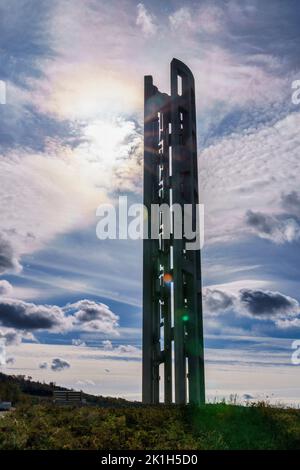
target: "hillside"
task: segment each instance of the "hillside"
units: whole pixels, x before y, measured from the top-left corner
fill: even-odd
[[[26,402],[37,403],[51,401],[52,403],[53,390],[69,390],[66,388],[58,386],[54,383],[47,383],[35,381],[28,377],[17,375],[19,376],[7,375],[0,372],[0,400],[13,402],[14,405]],[[89,402],[87,403],[102,406],[124,406],[135,405],[135,403],[129,402],[125,399],[99,396],[83,393],[83,397]]]
[[[263,406],[251,407],[243,407],[221,404],[197,408],[185,407],[99,407],[94,406],[73,408],[55,406],[51,404],[41,404],[39,405],[19,405],[15,412],[8,413],[4,418],[0,419],[0,449],[94,449],[117,450],[140,449],[147,450],[166,449],[170,450],[223,449],[300,449],[300,410],[291,410],[275,409]]]
[[[150,450],[162,449],[175,450],[236,449],[300,449],[300,410],[270,407],[264,403],[246,407],[222,403],[218,404],[209,404],[201,407],[183,406],[146,406],[111,398],[88,396],[89,406],[75,407],[54,405],[50,399],[54,384],[40,384],[21,377],[11,377],[0,375],[0,390],[9,392],[9,383],[12,392],[18,390],[15,411],[6,413],[0,420],[0,449],[61,449]]]

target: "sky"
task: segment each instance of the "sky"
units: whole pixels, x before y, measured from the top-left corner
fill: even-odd
[[[160,90],[169,93],[169,67],[173,56],[185,62],[193,72],[196,84],[196,94],[200,198],[205,210],[204,230],[205,242],[202,253],[203,300],[207,396],[211,401],[237,395],[242,402],[265,399],[299,406],[300,366],[291,362],[296,340],[300,340],[300,122],[300,107],[292,99],[294,80],[300,80],[299,42],[300,3],[296,0],[191,1],[77,0],[0,0],[0,80],[6,83],[6,103],[0,105],[0,370],[10,374],[21,374],[98,394],[141,400],[142,244],[140,240],[100,240],[96,237],[97,207],[104,203],[116,204],[119,196],[127,195],[131,202],[142,202],[143,134],[143,76],[151,74]]]

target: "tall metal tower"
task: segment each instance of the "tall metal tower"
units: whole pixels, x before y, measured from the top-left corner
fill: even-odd
[[[171,95],[161,93],[153,83],[152,76],[145,76],[144,131],[144,204],[149,212],[145,220],[145,227],[148,238],[144,239],[143,270],[143,403],[159,403],[161,395],[166,404],[174,402],[178,404],[193,403],[199,404],[205,402],[202,307],[200,249],[186,250],[187,239],[175,237],[172,232],[173,222],[170,216],[171,236],[169,240],[163,239],[163,233],[166,228],[159,211],[159,233],[157,238],[150,237],[153,229],[150,215],[152,204],[180,205],[191,204],[193,225],[194,227],[198,200],[198,182],[197,159],[195,94],[194,78],[188,67],[176,58],[171,61]]]

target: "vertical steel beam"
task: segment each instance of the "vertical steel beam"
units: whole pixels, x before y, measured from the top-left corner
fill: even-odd
[[[195,96],[194,78],[188,67],[174,58],[171,63],[171,96],[162,93],[155,87],[151,76],[145,76],[144,155],[144,203],[148,212],[148,217],[145,221],[145,228],[149,238],[144,240],[143,271],[143,403],[159,403],[159,365],[164,363],[164,403],[171,403],[174,385],[175,403],[183,404],[188,401],[199,404],[205,401],[202,310],[200,250],[186,250],[186,239],[171,236],[171,240],[151,239],[151,210],[153,204],[170,204],[170,196],[172,192],[172,204],[177,204],[183,209],[185,204],[190,204],[192,208],[191,218],[195,229],[197,205],[199,201],[198,190]],[[166,275],[172,279],[174,296],[172,300],[170,285],[166,280]],[[171,304],[174,303],[174,326],[171,320],[172,314]],[[173,265],[171,268],[171,246],[173,251]],[[170,148],[172,154],[171,167],[169,157]],[[174,344],[175,358],[171,357]],[[172,372],[172,363],[174,361],[174,378]],[[166,228],[161,223],[160,232]]]
[[[143,247],[143,361],[142,394],[143,402],[149,404],[153,403],[157,394],[157,371],[155,365],[155,323],[153,299],[155,292],[155,269],[153,261],[153,252],[155,247],[154,240],[151,240],[151,227],[150,218],[145,219],[145,233],[149,238],[144,238]],[[157,90],[153,85],[153,81],[151,76],[146,76],[144,83],[145,100],[144,119],[144,204],[150,215],[151,206],[153,199],[153,190],[156,184],[155,177],[155,155],[157,146],[158,130],[158,122],[154,102],[154,97]]]

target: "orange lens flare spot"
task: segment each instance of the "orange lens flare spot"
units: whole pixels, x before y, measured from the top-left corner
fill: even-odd
[[[173,280],[173,278],[171,274],[167,273],[163,276],[164,283],[168,284],[172,282]]]

